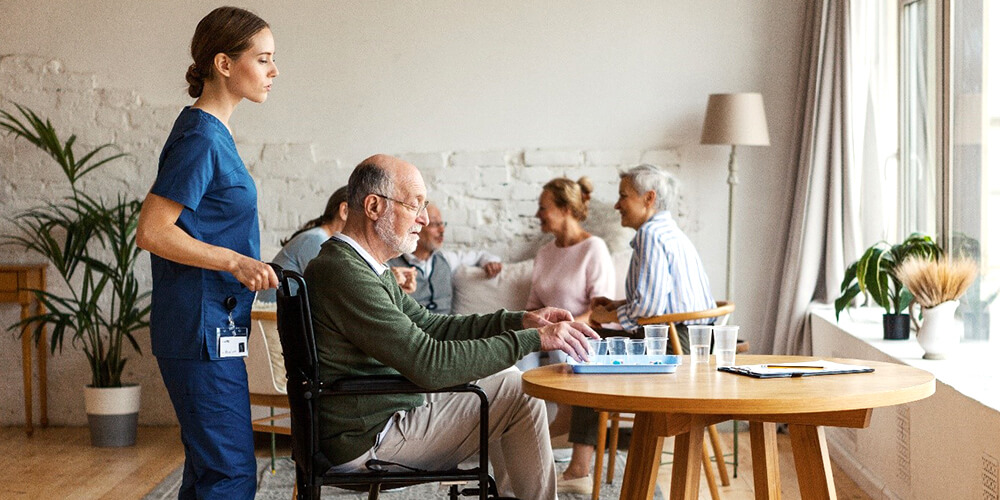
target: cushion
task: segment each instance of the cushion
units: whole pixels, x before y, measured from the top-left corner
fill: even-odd
[[[493,278],[486,278],[485,271],[478,267],[462,266],[453,275],[453,295],[452,312],[456,314],[490,313],[502,308],[515,311],[524,310],[530,291],[533,259],[514,263],[504,263],[502,271]]]

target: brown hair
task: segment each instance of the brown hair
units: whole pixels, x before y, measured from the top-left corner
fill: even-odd
[[[191,53],[194,63],[190,65],[185,76],[189,85],[188,90],[189,95],[194,98],[200,97],[203,91],[205,81],[214,78],[214,59],[217,54],[224,53],[234,60],[250,47],[251,40],[259,31],[270,27],[264,20],[249,11],[234,7],[219,7],[212,11],[199,22],[191,42]]]
[[[542,189],[549,192],[553,195],[556,206],[565,209],[569,209],[571,215],[577,220],[582,222],[587,219],[589,201],[594,188],[588,177],[582,177],[576,182],[564,177],[550,180]]]
[[[348,202],[348,186],[342,186],[333,193],[328,200],[324,211],[322,215],[307,222],[287,238],[280,241],[282,247],[298,235],[306,231],[332,222],[339,217],[340,204]]]

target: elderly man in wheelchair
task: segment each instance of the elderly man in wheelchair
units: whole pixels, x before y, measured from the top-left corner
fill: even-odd
[[[349,179],[349,216],[343,232],[334,235],[304,271],[320,379],[331,380],[360,376],[401,375],[420,388],[431,390],[473,382],[482,389],[489,401],[488,428],[489,456],[500,495],[529,499],[556,498],[556,473],[551,451],[544,403],[522,393],[519,373],[511,366],[532,351],[560,349],[577,360],[586,360],[586,338],[598,336],[588,325],[573,322],[569,312],[551,307],[531,312],[500,311],[483,315],[439,315],[426,310],[400,289],[385,264],[389,259],[414,250],[419,232],[428,222],[425,184],[415,166],[391,156],[375,155],[358,165]],[[327,474],[351,473],[399,465],[420,470],[448,469],[476,456],[480,449],[480,401],[462,393],[437,393],[431,399],[420,393],[341,394],[318,399],[319,430],[318,447],[332,465]],[[279,330],[281,326],[281,303],[279,297]]]

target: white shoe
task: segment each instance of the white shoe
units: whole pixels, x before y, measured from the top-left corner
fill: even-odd
[[[571,479],[565,479],[561,473],[557,479],[557,493],[570,493],[587,495],[591,495],[593,491],[593,480],[592,475],[587,475],[579,478]]]

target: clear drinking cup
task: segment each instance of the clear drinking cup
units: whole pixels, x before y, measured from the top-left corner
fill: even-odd
[[[613,364],[626,364],[628,354],[627,343],[628,337],[621,336],[607,337],[608,354],[611,358],[610,362]]]
[[[687,327],[688,330],[691,356],[693,364],[705,364],[709,363],[709,357],[712,334],[713,327],[704,325],[691,325]]]
[[[589,352],[590,356],[603,356],[607,355],[607,339],[600,339],[588,338],[587,340]]]
[[[647,355],[654,356],[662,356],[666,354],[667,345],[668,339],[665,337],[648,337],[645,339]]]
[[[735,358],[737,339],[739,326],[714,326],[716,361],[717,366],[733,366],[735,363]]]
[[[668,338],[669,332],[669,325],[647,325],[643,327],[644,329],[644,334],[645,338]]]
[[[627,342],[627,350],[629,356],[641,356],[646,354],[646,346],[645,339],[629,339]]]

